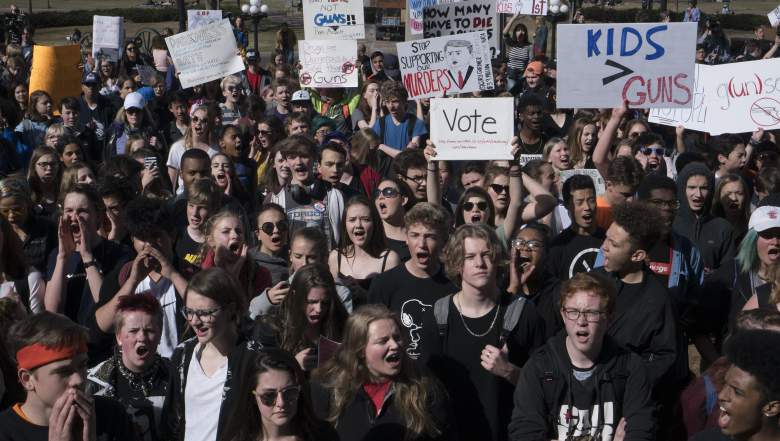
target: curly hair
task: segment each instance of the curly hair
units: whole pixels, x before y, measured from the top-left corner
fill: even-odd
[[[627,185],[632,188],[636,188],[642,180],[644,176],[644,172],[640,163],[633,157],[620,156],[616,158],[609,164],[607,174],[604,179],[614,185]]]
[[[637,249],[641,249],[649,251],[652,247],[659,239],[664,229],[663,225],[657,210],[645,203],[641,202],[631,202],[613,206],[613,222],[625,230],[629,234],[629,239]]]
[[[575,276],[563,283],[560,289],[560,304],[563,308],[564,302],[578,292],[583,292],[600,298],[603,305],[603,311],[607,317],[611,317],[614,312],[617,294],[613,283],[605,277],[596,273],[577,273]]]
[[[764,330],[741,330],[733,334],[726,342],[725,353],[727,358],[733,365],[754,377],[763,396],[766,401],[780,400],[780,378],[777,374],[777,367],[780,363],[780,353],[777,349],[780,345],[780,333]]]

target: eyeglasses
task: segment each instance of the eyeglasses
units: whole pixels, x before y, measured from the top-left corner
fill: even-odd
[[[58,164],[57,162],[39,162],[35,165],[43,169],[52,168],[56,168]]]
[[[227,90],[230,92],[238,91],[239,92],[243,91],[243,87],[237,86],[227,86]]]
[[[584,316],[585,320],[590,323],[594,323],[598,322],[605,316],[605,312],[601,311],[585,310],[583,311],[571,308],[562,308],[563,313],[567,319],[573,321],[577,321],[582,316]]]
[[[483,201],[481,201],[476,203],[472,202],[465,202],[463,205],[463,209],[466,211],[470,211],[474,208],[475,204],[476,206],[479,210],[484,211],[487,209],[487,202]]]
[[[261,225],[260,228],[261,231],[270,236],[277,228],[281,235],[288,231],[288,222],[283,220],[278,222],[275,224],[271,222],[266,222]]]
[[[259,394],[255,391],[252,392],[259,400],[263,405],[270,407],[275,406],[278,396],[281,394],[285,403],[296,403],[300,395],[301,390],[300,386],[292,386],[284,389],[278,390],[267,391]]]
[[[496,194],[508,193],[509,191],[509,187],[508,185],[504,186],[497,184],[491,184],[490,187]]]
[[[665,156],[666,152],[665,148],[659,147],[640,147],[640,152],[645,155],[649,156],[654,153],[658,156]]]
[[[419,185],[420,184],[424,183],[426,181],[426,177],[425,175],[421,175],[419,176],[414,177],[408,176],[404,176],[405,179],[410,180],[414,182]]]
[[[675,199],[673,200],[653,199],[648,200],[651,204],[656,206],[660,208],[661,207],[665,207],[663,206],[673,209],[678,209],[680,205],[680,201]]]
[[[526,248],[532,251],[536,251],[543,248],[544,244],[540,241],[532,240],[515,239],[511,241],[511,246],[516,249]]]
[[[222,307],[215,308],[209,309],[191,309],[187,307],[183,307],[183,312],[187,320],[190,321],[196,317],[203,322],[211,322],[215,319],[217,314],[222,310]]]
[[[386,187],[382,189],[375,189],[373,193],[374,199],[378,198],[381,195],[385,197],[386,198],[394,198],[398,196],[400,192],[396,189],[392,187]]]

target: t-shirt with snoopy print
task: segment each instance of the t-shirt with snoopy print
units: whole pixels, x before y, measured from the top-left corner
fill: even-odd
[[[414,276],[406,267],[408,262],[376,276],[371,286],[368,298],[369,303],[382,304],[400,316],[402,324],[401,331],[406,342],[406,353],[421,368],[426,368],[431,357],[441,351],[441,340],[435,318],[433,306],[438,299],[458,291],[457,287],[445,276],[443,265],[433,277],[421,278]]]

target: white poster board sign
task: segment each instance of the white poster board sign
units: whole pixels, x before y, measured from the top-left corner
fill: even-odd
[[[498,36],[498,18],[496,13],[494,0],[469,0],[456,3],[446,3],[424,8],[424,38],[430,38],[483,30],[487,32],[490,44],[491,57],[495,58],[500,52]]]
[[[199,28],[174,35],[165,39],[175,67],[180,73],[179,79],[183,88],[187,88],[221,78],[228,75],[242,71],[245,67],[241,57],[237,55],[236,42],[229,19],[222,20]]]
[[[619,107],[626,99],[632,108],[675,107],[690,107],[693,96],[694,64],[696,37],[696,23],[616,23],[612,24],[559,24],[557,28],[557,107],[562,108],[608,108]]]
[[[344,40],[365,38],[364,0],[342,0],[338,1],[322,0],[303,0],[303,15],[305,40],[327,39]]]
[[[604,180],[597,169],[572,169],[568,170],[564,170],[560,172],[560,182],[562,186],[569,177],[576,175],[583,175],[590,176],[594,183],[596,190],[596,195],[601,195],[605,193],[606,189],[606,185]]]
[[[441,97],[446,94],[466,93],[481,90],[492,90],[494,86],[488,37],[486,32],[481,31],[406,42],[396,43],[403,83],[411,99],[430,97]]]
[[[422,35],[424,31],[424,21],[423,23],[424,8],[438,4],[437,0],[407,0],[408,20],[407,20],[411,35]]]
[[[92,46],[92,54],[96,59],[102,56],[107,57],[113,61],[119,61],[123,49],[124,37],[124,17],[119,17],[93,15],[93,28],[92,33],[93,37]]]
[[[777,28],[780,24],[780,6],[777,7],[767,14],[769,20],[772,27]]]
[[[357,44],[356,40],[300,40],[299,46],[302,68],[299,75],[300,84],[305,87],[323,88],[358,87],[358,69],[356,68]]]
[[[431,139],[436,146],[437,160],[513,160],[510,143],[514,130],[514,101],[512,97],[500,98],[431,98],[430,115]]]
[[[713,135],[728,133],[743,133],[752,132],[759,128],[766,130],[780,129],[780,89],[779,85],[780,59],[771,59],[710,66],[697,64],[697,70],[693,105],[685,109],[652,109],[648,121],[671,126],[683,125],[687,129],[707,132]]]
[[[519,160],[519,165],[524,166],[531,161],[536,160],[542,160],[544,155],[540,154],[521,154]]]
[[[187,10],[187,29],[190,30],[196,29],[222,20],[222,10]]]
[[[548,9],[548,0],[498,0],[496,5],[497,13],[510,14],[533,15],[547,15]]]

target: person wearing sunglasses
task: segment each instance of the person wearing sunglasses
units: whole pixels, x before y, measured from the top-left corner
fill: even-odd
[[[119,69],[120,73],[128,76],[132,76],[137,72],[136,65],[142,65],[154,67],[154,65],[150,58],[141,52],[141,40],[130,39],[125,43],[119,63]]]
[[[130,92],[124,99],[123,106],[119,111],[115,120],[108,131],[106,144],[103,151],[103,160],[105,161],[119,155],[130,154],[127,144],[128,138],[133,135],[143,135],[148,141],[150,146],[157,151],[165,151],[164,135],[156,127],[152,116],[147,107],[146,99],[138,92]]]
[[[333,427],[317,417],[312,406],[308,381],[293,357],[282,350],[267,348],[254,355],[251,365],[247,370],[247,378],[242,384],[235,413],[231,416],[223,439],[233,441],[258,441],[282,439],[288,439],[296,441],[338,441],[338,435]]]
[[[560,290],[558,315],[563,322],[566,331],[548,340],[546,344],[532,356],[523,368],[514,395],[514,407],[509,425],[509,439],[515,441],[534,439],[588,440],[603,439],[654,440],[657,426],[654,414],[655,406],[651,396],[652,388],[640,357],[619,345],[608,333],[616,308],[617,294],[610,280],[600,275],[580,273],[564,283]]]
[[[276,285],[287,279],[289,275],[288,262],[288,236],[289,225],[286,214],[283,208],[277,204],[267,203],[261,206],[256,216],[257,229],[255,231],[258,247],[250,251],[251,256],[258,264],[267,268],[271,274],[272,284]]]
[[[219,104],[219,108],[222,114],[222,126],[235,124],[242,116],[241,106],[243,99],[244,88],[240,77],[236,75],[228,75],[222,79],[220,84],[222,95],[225,101]]]
[[[407,207],[411,207],[410,201],[412,200],[411,191],[404,181],[397,178],[382,180],[373,192],[374,203],[382,222],[385,238],[388,248],[396,252],[403,263],[410,258],[410,252],[406,242],[406,232],[405,228],[404,217],[407,211]]]
[[[666,161],[668,156],[664,141],[660,136],[651,132],[639,136],[635,139],[632,145],[632,150],[634,157],[640,163],[647,174],[654,173],[663,175],[667,175],[667,166]]]

